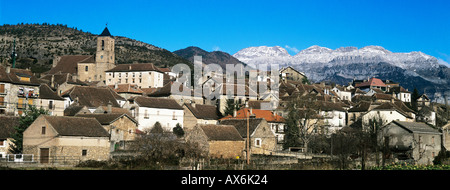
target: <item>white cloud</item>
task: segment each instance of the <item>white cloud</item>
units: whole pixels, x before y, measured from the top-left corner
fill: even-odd
[[[299,50],[295,47],[291,47],[287,45],[285,45],[285,48],[288,50],[293,52],[297,54],[298,53],[301,51]]]
[[[440,58],[437,58],[439,64],[446,66],[450,68],[450,63]]]
[[[220,51],[221,50],[219,46],[213,46],[213,51]]]

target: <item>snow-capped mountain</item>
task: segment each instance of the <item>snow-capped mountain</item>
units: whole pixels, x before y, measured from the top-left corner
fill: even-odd
[[[378,77],[384,79],[396,80],[411,91],[415,87],[423,91],[424,89],[433,93],[442,91],[450,93],[450,68],[439,64],[435,57],[417,51],[405,53],[394,53],[380,46],[367,46],[359,49],[356,47],[343,47],[333,50],[328,48],[315,45],[301,51],[293,56],[289,55],[285,49],[279,46],[271,47],[264,46],[245,48],[232,55],[244,63],[257,65],[262,64],[279,64],[280,66],[292,66],[307,75],[309,79],[313,81],[332,80],[341,84],[345,84],[353,79],[366,79],[369,77]]]
[[[260,46],[258,47],[251,47],[243,49],[233,55],[233,57],[237,58],[241,61],[245,63],[247,61],[252,62],[253,59],[262,57],[267,58],[277,58],[290,57],[290,55],[287,51],[287,50],[279,46],[270,47],[264,46]]]

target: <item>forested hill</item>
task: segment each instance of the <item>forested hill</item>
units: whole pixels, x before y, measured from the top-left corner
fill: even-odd
[[[98,34],[94,34],[80,30],[76,28],[72,28],[62,24],[50,24],[45,23],[41,24],[28,24],[6,25],[0,26],[0,64],[10,58],[13,47],[14,38],[16,41],[16,49],[17,55],[16,68],[31,68],[32,72],[39,73],[47,71],[51,68],[52,60],[55,56],[68,55],[90,55],[95,53],[96,49],[96,38]],[[171,66],[180,63],[191,64],[188,60],[181,57],[165,49],[157,47],[153,45],[125,37],[115,36],[113,30],[111,33],[115,39],[115,59],[117,64],[132,63],[153,63],[158,67]]]

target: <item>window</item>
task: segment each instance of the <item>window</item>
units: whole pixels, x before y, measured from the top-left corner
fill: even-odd
[[[42,126],[41,130],[41,134],[44,135],[46,134],[46,127],[44,126]]]
[[[85,71],[88,72],[88,66],[85,66]]]
[[[176,112],[174,110],[173,112],[173,120],[177,120],[176,116]]]
[[[260,138],[256,138],[255,141],[255,147],[261,147],[261,139]]]
[[[144,113],[144,119],[149,119],[149,117],[148,110],[145,110]]]
[[[87,150],[85,149],[83,150],[82,151],[82,156],[87,156]]]
[[[5,93],[5,84],[0,84],[0,93]]]
[[[101,49],[104,50],[104,46],[105,46],[104,40],[102,40]]]

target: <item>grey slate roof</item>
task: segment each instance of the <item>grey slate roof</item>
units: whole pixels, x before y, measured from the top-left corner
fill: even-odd
[[[107,137],[109,136],[108,132],[102,127],[102,125],[94,118],[74,117],[62,116],[43,116],[51,125],[57,132],[61,136],[73,136],[96,137]]]
[[[414,122],[395,121],[393,121],[393,122],[393,123],[400,127],[401,127],[412,133],[419,133],[438,134],[442,134],[436,129],[435,129],[428,125],[424,123]]]
[[[198,124],[198,125],[204,132],[208,138],[208,140],[215,141],[243,141],[243,139],[235,127],[231,125],[223,125],[203,124]]]

